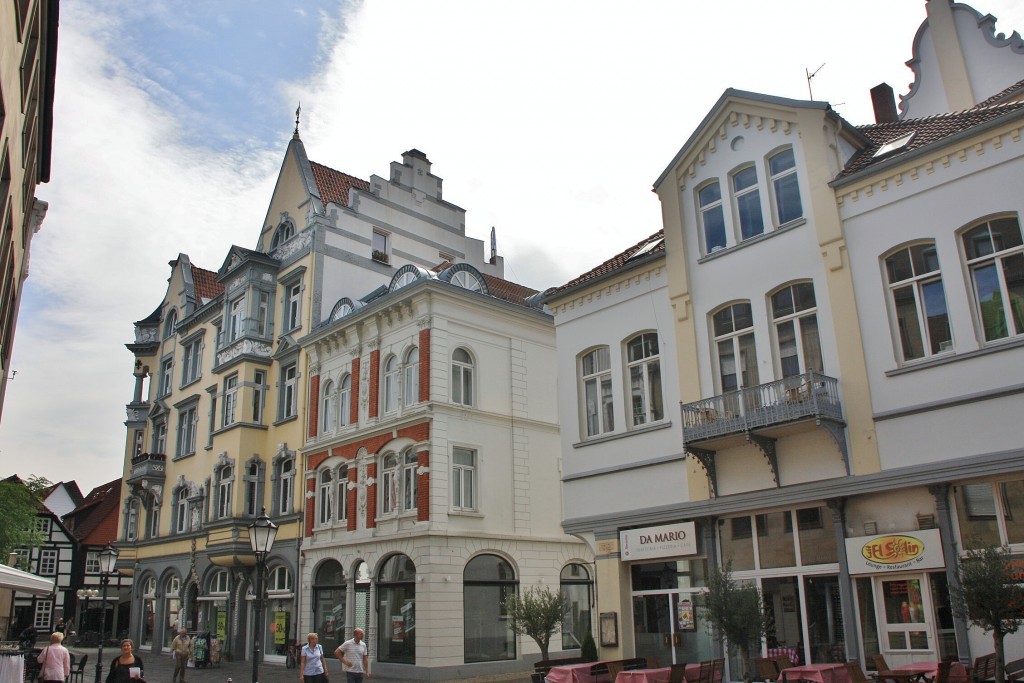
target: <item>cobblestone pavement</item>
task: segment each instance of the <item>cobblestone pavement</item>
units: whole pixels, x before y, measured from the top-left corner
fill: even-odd
[[[202,669],[188,669],[186,683],[252,683],[252,664],[246,661],[224,662],[218,666]],[[147,683],[171,683],[173,672],[173,662],[168,654],[157,656],[146,653],[139,653],[145,665],[144,676]],[[259,669],[259,683],[299,683],[299,669],[289,669],[279,664],[262,664]],[[77,658],[84,654],[88,656],[83,683],[95,683],[97,649],[68,648]],[[528,674],[482,677],[461,680],[479,683],[498,681],[505,683],[527,683],[531,680]],[[339,662],[330,660],[329,675],[331,683],[345,683],[345,678]],[[104,647],[102,676],[105,680],[109,664],[118,653],[116,648]],[[409,683],[403,679],[371,676],[365,683]]]

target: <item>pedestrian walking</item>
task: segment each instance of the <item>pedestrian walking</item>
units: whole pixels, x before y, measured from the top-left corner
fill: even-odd
[[[186,629],[181,628],[177,636],[172,640],[171,647],[172,656],[174,659],[174,672],[172,678],[172,683],[179,680],[180,675],[180,683],[185,683],[186,676],[187,664],[193,650],[193,640],[189,637]]]
[[[346,641],[337,648],[334,654],[341,662],[347,677],[347,683],[362,683],[364,677],[370,677],[370,671],[367,646],[363,640],[364,631],[358,627],[353,630],[353,638]]]
[[[37,657],[37,662],[42,665],[38,675],[39,680],[45,683],[63,683],[69,677],[71,668],[70,653],[62,644],[64,637],[62,632],[55,632],[50,635],[49,644]]]
[[[325,658],[322,647],[318,642],[318,635],[310,632],[307,636],[307,644],[302,648],[300,662],[300,681],[307,683],[326,683],[328,678]]]

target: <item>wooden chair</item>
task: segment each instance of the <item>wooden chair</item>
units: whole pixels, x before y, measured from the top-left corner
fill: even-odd
[[[711,683],[716,683],[721,681],[724,673],[724,658],[712,659],[712,664]]]
[[[794,664],[788,655],[778,655],[775,659],[776,665],[780,672],[785,669],[793,668]]]
[[[85,668],[89,655],[85,654],[76,662],[77,666],[73,666],[71,670],[69,679],[71,683],[73,683],[77,680],[84,683]]]
[[[629,670],[644,669],[648,667],[647,659],[643,657],[635,657],[624,661],[624,666],[625,670]]]
[[[686,683],[685,673],[686,665],[684,664],[672,664],[670,674],[669,683]]]
[[[1004,665],[1004,674],[1007,681],[1016,681],[1024,678],[1024,659],[1018,659]]]
[[[714,661],[711,660],[700,662],[700,666],[698,679],[698,683],[714,683],[713,675],[714,673]]]
[[[624,661],[613,661],[606,663],[607,671],[609,676],[609,680],[614,683],[618,674],[626,669]]]
[[[932,679],[931,683],[949,683],[949,680],[952,663],[948,661],[938,663],[935,677]]]
[[[858,660],[851,660],[846,663],[845,666],[849,680],[849,683],[874,683],[874,679],[868,677],[864,672]]]
[[[987,681],[992,681],[995,679],[996,657],[994,653],[975,658],[973,667],[970,672],[971,678],[974,683],[983,683]]]
[[[767,657],[756,657],[754,661],[756,674],[757,679],[767,682],[777,680],[779,676],[779,670],[775,660]]]
[[[879,681],[890,681],[893,683],[909,683],[912,681],[923,681],[925,677],[923,673],[894,672],[887,663],[883,655],[877,653],[871,657],[877,671],[872,677]]]
[[[531,683],[546,683],[545,678],[546,674],[536,671],[531,673]]]

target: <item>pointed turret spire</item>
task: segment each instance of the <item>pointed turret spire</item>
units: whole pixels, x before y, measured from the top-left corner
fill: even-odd
[[[299,130],[301,107],[301,102],[299,102],[298,106],[295,113],[295,128],[293,134],[293,139],[299,139]]]

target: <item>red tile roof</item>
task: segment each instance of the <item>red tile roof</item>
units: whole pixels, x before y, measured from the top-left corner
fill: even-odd
[[[205,300],[209,300],[215,298],[225,291],[223,284],[217,281],[215,272],[210,271],[191,265],[192,274],[196,295]]]
[[[77,538],[86,545],[104,545],[117,540],[117,531],[122,482],[119,478],[93,489],[73,511],[64,516],[63,520]]]
[[[649,250],[646,254],[661,254],[665,253],[664,236],[664,231],[660,230],[594,268],[560,286],[546,290],[545,295],[549,297],[554,294],[586,283],[604,276],[623,268],[634,255],[649,244],[662,240]]]
[[[537,290],[532,289],[504,279],[481,273],[487,287],[489,295],[493,297],[507,302],[526,307],[530,307],[530,305],[525,299],[538,293]]]
[[[858,130],[864,134],[871,140],[871,144],[851,159],[837,179],[843,178],[868,168],[874,164],[896,158],[969,129],[1014,113],[1024,110],[1024,101],[1017,101],[982,107],[982,105],[966,111],[947,113],[919,119],[908,119],[896,122],[859,126]],[[914,131],[914,135],[909,143],[898,151],[875,158],[874,155],[881,146],[906,135]]]
[[[352,187],[369,192],[369,186],[368,182],[318,163],[309,161],[321,199],[325,204],[332,203],[348,206],[349,192]]]
[[[985,100],[971,109],[984,108],[1008,99],[1015,94],[1024,94],[1024,80],[1021,80]]]

